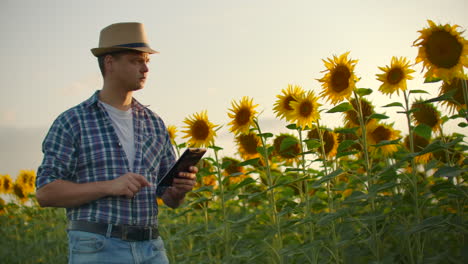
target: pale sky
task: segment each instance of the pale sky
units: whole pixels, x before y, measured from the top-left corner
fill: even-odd
[[[370,97],[377,110],[390,116],[389,122],[395,122],[395,127],[407,134],[402,116],[395,114],[395,109],[385,109],[378,106],[403,99],[395,95],[391,99],[377,91],[379,84],[375,76],[379,71],[377,67],[388,65],[393,56],[406,56],[413,62],[418,50],[411,44],[420,36],[417,31],[427,26],[427,18],[439,23],[459,24],[464,30],[468,25],[467,0],[348,1],[208,0],[97,1],[93,0],[67,1],[1,0],[0,5],[0,30],[2,37],[0,86],[2,90],[0,109],[0,174],[11,174],[14,178],[20,169],[37,169],[42,159],[41,143],[50,125],[60,113],[90,97],[94,91],[101,88],[102,82],[96,59],[89,50],[98,46],[99,30],[112,23],[133,21],[144,22],[152,48],[161,52],[151,58],[149,78],[144,89],[135,93],[135,97],[162,117],[168,125],[175,125],[181,128],[184,118],[196,112],[207,110],[211,122],[225,126],[219,132],[218,145],[225,148],[225,152],[232,152],[233,144],[227,129],[227,113],[232,101],[247,96],[252,97],[263,113],[260,120],[267,132],[284,131],[285,122],[274,118],[272,110],[277,95],[289,84],[297,84],[308,90],[321,91],[320,83],[316,80],[322,77],[325,67],[320,60],[349,51],[351,58],[359,60],[355,72],[361,78],[357,87],[374,88],[374,94]],[[439,85],[423,84],[421,65],[416,65],[415,79],[409,82],[410,89],[425,89],[435,96]],[[342,118],[339,114],[322,115],[322,123],[332,127],[339,126]],[[447,124],[446,130],[466,134],[467,130],[458,128],[456,124]],[[323,109],[329,109],[332,105],[324,104]]]

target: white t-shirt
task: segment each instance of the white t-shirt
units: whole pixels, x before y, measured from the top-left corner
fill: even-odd
[[[132,108],[126,111],[123,111],[101,101],[100,102],[104,107],[109,115],[112,121],[115,130],[122,146],[127,157],[128,162],[130,170],[133,171],[133,167],[135,156],[134,132],[133,123]]]

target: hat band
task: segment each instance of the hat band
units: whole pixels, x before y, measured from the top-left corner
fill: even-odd
[[[145,47],[149,48],[149,45],[145,43],[129,43],[127,44],[116,45],[113,47],[121,47],[134,48]]]

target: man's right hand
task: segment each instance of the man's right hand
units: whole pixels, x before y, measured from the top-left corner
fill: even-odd
[[[143,187],[147,187],[151,186],[151,183],[147,181],[145,177],[139,174],[131,173],[129,172],[113,180],[109,181],[110,185],[109,186],[109,191],[111,195],[116,196],[124,195],[128,198],[133,198]]]

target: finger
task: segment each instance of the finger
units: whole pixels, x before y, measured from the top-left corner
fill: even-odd
[[[130,182],[127,186],[127,187],[131,192],[135,193],[139,191],[140,187],[137,185],[135,185],[131,183]]]
[[[142,187],[149,186],[147,187],[151,186],[151,183],[149,182],[148,181],[144,176],[137,174],[136,174],[134,179],[136,179],[139,183],[141,187]]]
[[[179,172],[179,178],[193,179],[196,179],[196,174],[187,172]]]
[[[189,169],[189,171],[193,173],[197,173],[198,172],[198,168],[194,166],[191,166]]]
[[[125,194],[126,197],[130,199],[134,197],[134,193],[132,191],[128,190],[127,191]]]

